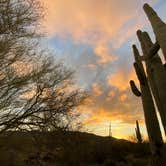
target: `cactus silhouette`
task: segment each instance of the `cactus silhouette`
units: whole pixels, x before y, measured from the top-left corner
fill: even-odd
[[[142,143],[142,136],[140,131],[139,124],[138,120],[136,120],[136,128],[135,129],[137,141],[138,143]]]
[[[159,55],[158,54],[159,49],[161,48],[163,52],[165,60],[166,58],[166,24],[160,19],[155,11],[146,3],[143,8],[147,15],[150,21],[157,40],[155,43],[152,42],[147,32],[143,32],[139,30],[137,32],[137,36],[139,40],[142,50],[143,56],[140,56],[137,46],[133,45],[133,50],[135,61],[134,66],[137,77],[139,81],[140,87],[140,91],[133,80],[130,81],[130,86],[133,93],[135,95],[138,97],[141,97],[144,112],[145,122],[148,134],[149,140],[152,156],[152,166],[164,166],[166,162],[166,149],[163,140],[156,111],[155,104],[156,104],[159,112],[164,130],[166,135],[166,101],[165,103],[166,95],[166,68],[163,64]],[[141,135],[140,133],[138,121],[136,121],[136,135],[139,143],[142,141]],[[145,66],[143,65],[142,61],[145,61]],[[144,66],[147,69],[145,71]]]
[[[163,166],[166,161],[165,162],[166,158],[164,156],[164,146],[160,128],[159,125],[158,119],[156,113],[155,107],[151,92],[145,72],[143,65],[141,61],[142,58],[139,53],[138,50],[134,44],[133,47],[133,51],[135,59],[134,67],[135,69],[136,74],[140,84],[140,92],[133,81],[131,79],[130,84],[131,88],[134,94],[139,97],[140,96],[141,96],[144,112],[145,121],[149,139],[150,144],[151,152],[153,156],[152,161],[154,165],[155,166]]]
[[[144,110],[145,121],[148,133],[149,139],[151,143],[151,147],[154,154],[156,150],[155,144],[163,144],[163,142],[160,129],[159,124],[156,113],[155,108],[150,89],[145,72],[143,66],[142,62],[141,62],[139,57],[140,57],[139,53],[135,45],[134,44],[133,49],[135,60],[134,67],[139,81],[140,83],[141,92],[138,92],[141,94],[142,102]],[[135,91],[133,91],[133,86],[132,88],[131,82],[135,82],[134,81],[130,81],[131,88],[134,94],[135,94]],[[136,84],[135,87],[136,88]],[[138,88],[137,89],[139,91]]]
[[[165,80],[166,75],[166,71],[162,63],[161,59],[157,53],[160,47],[156,41],[156,44],[153,44],[147,32],[142,32],[139,30],[138,32],[137,30],[137,35],[140,42],[144,58],[142,58],[145,62],[146,66],[146,70],[149,83],[158,108],[161,118],[165,133],[166,133],[166,101],[165,103],[166,95],[166,78]]]

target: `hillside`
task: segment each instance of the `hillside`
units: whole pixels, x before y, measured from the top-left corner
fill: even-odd
[[[24,166],[28,165],[35,166],[41,165],[46,166],[138,166],[147,166],[149,162],[149,158],[150,154],[149,149],[149,144],[144,144],[140,145],[123,140],[116,139],[112,137],[102,137],[91,134],[78,132],[65,132],[43,133],[39,133],[33,132],[29,133],[23,132],[16,132],[12,133],[10,132],[0,137],[0,165]]]

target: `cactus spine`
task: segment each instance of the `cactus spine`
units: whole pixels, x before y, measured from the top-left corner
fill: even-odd
[[[142,143],[142,137],[139,126],[138,120],[136,120],[136,128],[135,129],[137,140],[138,143]]]

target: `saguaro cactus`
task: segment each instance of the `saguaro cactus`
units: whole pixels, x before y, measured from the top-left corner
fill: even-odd
[[[152,159],[155,166],[164,166],[166,160],[164,156],[163,149],[163,142],[160,129],[159,124],[156,113],[154,104],[149,86],[145,72],[143,66],[142,62],[140,60],[141,58],[137,49],[135,45],[133,46],[133,50],[135,58],[136,63],[134,63],[134,67],[139,81],[140,83],[141,92],[139,92],[139,91],[134,82],[135,81],[130,81],[130,85],[132,90],[134,90],[133,93],[136,94],[140,94],[136,96],[139,96],[141,93],[142,102],[144,110],[144,113],[145,121],[148,133],[149,140],[150,142],[150,146],[153,157]]]
[[[111,127],[111,123],[110,121],[109,128],[109,137],[112,137],[112,131]]]
[[[138,120],[136,120],[136,128],[135,129],[137,141],[138,143],[142,143],[142,137],[139,126]]]
[[[165,59],[166,61],[166,25],[160,18],[157,14],[148,4],[144,4],[144,11],[145,11],[152,26],[154,32],[156,36],[157,40],[159,43],[163,52]]]
[[[157,106],[161,117],[162,123],[166,134],[166,101],[165,103],[166,95],[166,71],[158,54],[157,53],[160,47],[156,44],[157,45],[153,44],[147,32],[142,32],[139,30],[138,32],[137,30],[137,35],[140,42],[144,58],[141,58],[145,61],[147,74],[149,83],[154,97],[156,101]]]
[[[166,149],[162,137],[158,120],[156,113],[155,106],[155,102],[157,106],[160,114],[160,115],[165,132],[166,134],[166,75],[166,68],[163,64],[158,54],[157,53],[161,46],[162,51],[166,60],[166,24],[160,19],[155,11],[147,4],[145,4],[144,9],[151,23],[157,40],[155,44],[153,44],[147,32],[137,31],[137,35],[141,45],[143,56],[140,55],[135,45],[134,44],[133,49],[135,60],[134,66],[136,73],[138,79],[140,84],[140,92],[133,81],[130,81],[130,85],[132,90],[135,95],[139,97],[141,96],[144,112],[145,121],[147,129],[151,150],[153,156],[152,159],[152,166],[165,166],[166,160]],[[143,66],[142,61],[145,61],[146,74]],[[136,132],[138,135],[138,128]],[[156,100],[153,100],[153,96],[154,98]]]

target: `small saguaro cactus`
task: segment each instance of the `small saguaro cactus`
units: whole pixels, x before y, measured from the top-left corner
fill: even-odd
[[[111,123],[110,121],[109,128],[109,137],[112,137],[112,130]]]
[[[138,143],[142,143],[142,137],[139,126],[138,120],[136,120],[136,128],[135,129],[137,141]]]

